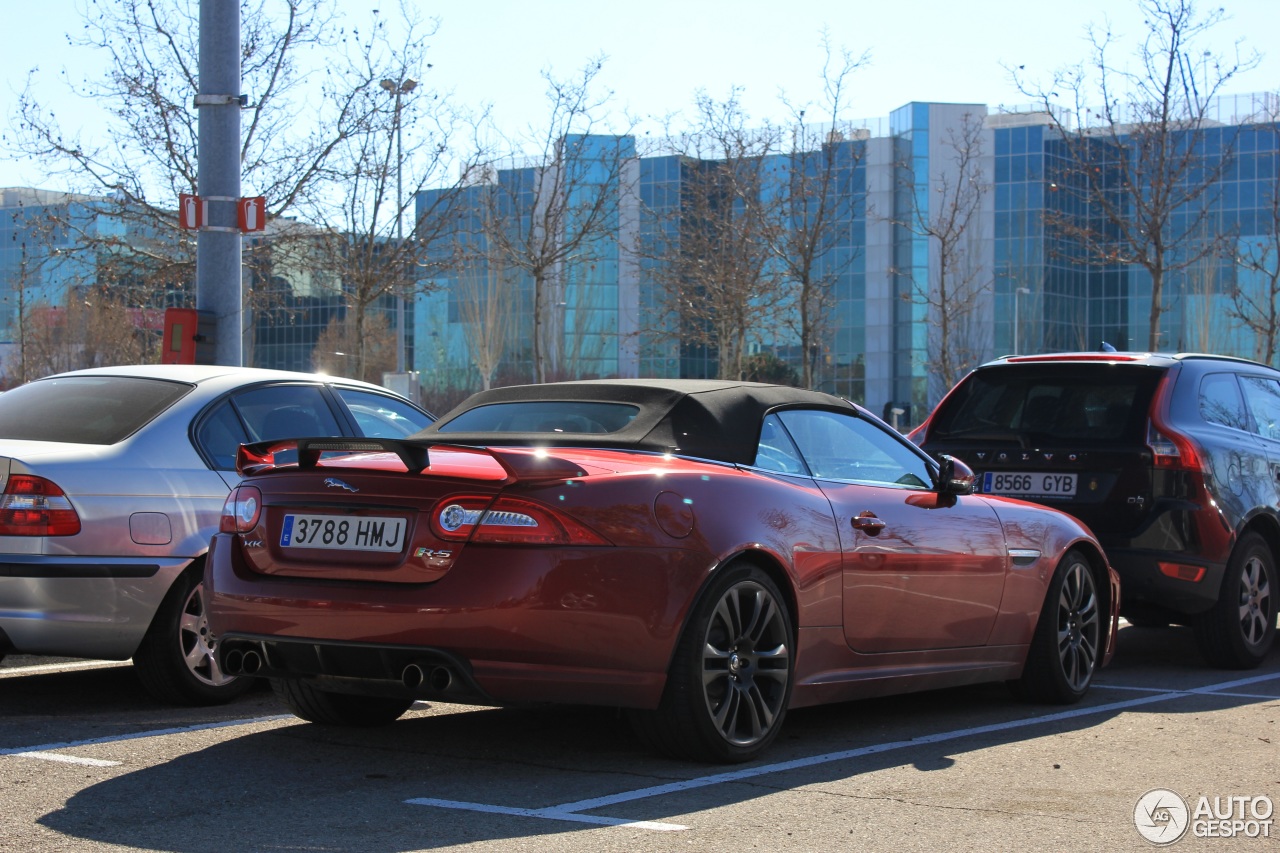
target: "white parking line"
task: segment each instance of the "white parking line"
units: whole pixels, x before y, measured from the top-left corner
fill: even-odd
[[[1280,700],[1280,696],[1275,695],[1229,692],[1230,688],[1249,685],[1278,679],[1276,675],[1261,675],[1222,683],[1201,688],[1188,688],[1182,692],[1189,694],[1209,693],[1226,697],[1264,700]],[[1150,687],[1100,683],[1094,683],[1090,689],[1128,691],[1154,693],[1164,693],[1171,692],[1166,688]]]
[[[901,741],[895,741],[715,774],[541,808],[524,808],[432,798],[415,798],[403,801],[407,804],[608,826],[622,826],[659,831],[680,831],[688,828],[678,824],[583,814],[588,811],[639,800],[908,748],[1052,723],[1201,695],[1270,700],[1280,697],[1230,692],[1232,688],[1280,680],[1280,672],[1181,690],[1173,690],[1124,685],[1095,684],[1094,688],[1150,692],[1149,696],[1017,720],[944,732]],[[0,748],[0,756],[16,756],[92,766],[118,766],[120,762],[57,754],[53,751],[86,746],[297,719],[293,714],[283,714],[161,729],[73,741],[12,748]]]
[[[12,667],[0,667],[0,678],[12,677],[44,673],[110,667],[122,667],[131,665],[129,661],[87,660],[67,663],[35,665]]]
[[[122,762],[63,755],[58,753],[44,752],[23,752],[14,754],[20,757],[37,759],[55,762],[66,763],[88,766],[108,767],[119,766]]]
[[[0,756],[12,756],[38,758],[102,766],[113,766],[120,762],[101,762],[96,759],[79,758],[71,756],[52,757],[46,754],[55,750],[73,749],[77,747],[119,742],[177,734],[182,734],[224,728],[288,720],[298,720],[292,713],[255,718],[250,718],[177,727],[74,741],[13,748],[0,748]]]
[[[1174,691],[1166,690],[1149,696],[1006,722],[974,727],[814,756],[695,778],[537,809],[521,809],[485,804],[429,798],[416,798],[404,801],[409,804],[459,810],[498,813],[545,819],[591,823],[668,831],[688,828],[677,824],[647,822],[580,814],[587,811],[641,799],[677,793],[690,790],[902,749],[1057,722],[1154,704],[1195,695],[1217,694],[1220,690],[1267,681],[1280,680],[1280,673],[1276,673],[1196,688]]]

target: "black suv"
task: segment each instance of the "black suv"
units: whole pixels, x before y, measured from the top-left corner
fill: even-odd
[[[1280,371],[1246,360],[1211,355],[1098,352],[1005,357],[977,368],[957,384],[911,437],[929,453],[957,456],[975,468],[977,490],[1048,504],[1078,517],[1094,531],[1122,580],[1122,615],[1138,627],[1179,623],[1193,626],[1200,650],[1213,666],[1250,669],[1262,661],[1276,638],[1277,556],[1280,552]]]

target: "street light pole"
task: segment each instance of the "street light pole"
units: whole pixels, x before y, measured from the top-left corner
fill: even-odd
[[[1020,336],[1019,319],[1019,308],[1020,296],[1024,294],[1030,294],[1030,289],[1026,287],[1017,287],[1014,292],[1013,331],[1013,355],[1019,354],[1019,340]]]
[[[399,81],[388,79],[381,80],[380,84],[383,89],[394,95],[394,125],[396,137],[396,219],[397,258],[403,248],[403,186],[402,181],[403,173],[402,126],[401,118],[402,96],[414,90],[418,82],[412,78],[405,78]],[[406,369],[405,358],[406,343],[405,322],[405,296],[402,288],[398,288],[397,298],[396,333],[396,373],[404,373]]]

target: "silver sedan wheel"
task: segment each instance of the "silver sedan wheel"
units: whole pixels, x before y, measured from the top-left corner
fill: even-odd
[[[179,621],[178,639],[182,656],[188,669],[197,680],[206,685],[217,687],[232,681],[234,677],[224,673],[219,666],[216,655],[216,642],[210,634],[204,599],[204,586],[201,582],[192,589],[184,604]]]

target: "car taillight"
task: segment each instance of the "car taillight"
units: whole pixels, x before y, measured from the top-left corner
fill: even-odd
[[[584,545],[609,545],[608,541],[581,523],[545,505],[516,498],[503,497],[496,500],[483,496],[458,496],[441,501],[432,514],[432,525],[437,536],[446,540],[493,544]]]
[[[245,533],[253,531],[258,523],[261,511],[261,494],[259,488],[252,486],[236,486],[227,497],[220,517],[219,530],[224,533]]]
[[[1147,443],[1153,454],[1153,465],[1158,468],[1193,471],[1203,471],[1201,454],[1196,444],[1188,437],[1167,425],[1165,418],[1169,408],[1169,401],[1175,377],[1173,373],[1167,373],[1161,380],[1150,408],[1148,426]]]
[[[1182,436],[1176,433],[1166,434],[1151,423],[1148,428],[1147,443],[1152,452],[1154,467],[1185,470],[1199,470],[1199,458],[1194,446]]]
[[[0,499],[0,535],[21,536],[66,536],[78,534],[81,530],[81,523],[77,513],[62,489],[52,482],[44,478],[26,475],[14,475],[9,478]]]

